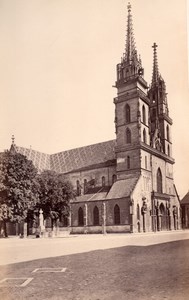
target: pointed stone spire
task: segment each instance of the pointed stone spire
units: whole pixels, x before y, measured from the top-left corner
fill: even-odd
[[[153,49],[153,68],[152,77],[152,81],[151,85],[152,87],[157,85],[158,84],[159,74],[158,64],[157,53],[157,48],[158,46],[155,42],[152,47]]]
[[[139,78],[144,81],[143,77],[144,73],[142,66],[141,58],[139,56],[138,58],[135,42],[133,28],[133,24],[131,10],[131,5],[129,1],[127,8],[128,10],[127,24],[126,37],[125,51],[122,58],[121,57],[121,61],[122,62],[117,65],[117,78],[116,85],[117,87],[135,78]],[[147,82],[144,82],[145,86],[147,86]]]
[[[128,9],[127,26],[126,44],[125,47],[125,58],[126,62],[130,63],[134,60],[137,59],[137,54],[135,42],[133,28],[133,23],[131,11],[131,5],[129,2],[127,7]]]

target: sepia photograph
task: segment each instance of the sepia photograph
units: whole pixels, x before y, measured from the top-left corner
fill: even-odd
[[[31,300],[135,300],[187,300],[189,293],[189,104],[188,50],[189,40],[189,0],[7,0],[0,0],[0,102],[1,106],[0,133],[0,300],[26,299]]]

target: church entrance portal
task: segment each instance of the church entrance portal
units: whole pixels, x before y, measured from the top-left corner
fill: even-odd
[[[167,216],[165,207],[163,203],[162,202],[159,208],[160,212],[160,230],[167,230],[168,228],[168,224],[167,220],[168,222],[167,217],[169,216]]]

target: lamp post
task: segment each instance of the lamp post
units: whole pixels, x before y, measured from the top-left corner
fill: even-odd
[[[142,199],[143,203],[142,208],[143,224],[143,232],[146,232],[146,217],[145,216],[147,212],[147,206],[146,199],[144,196]]]
[[[130,204],[130,221],[131,219],[130,226],[130,232],[133,233],[133,221],[134,207],[134,203],[133,199],[131,199]]]

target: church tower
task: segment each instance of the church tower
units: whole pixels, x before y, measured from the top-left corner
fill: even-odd
[[[115,150],[117,158],[117,175],[118,179],[124,179],[130,174],[140,174],[141,170],[141,153],[140,155],[141,142],[150,145],[149,125],[148,121],[149,117],[149,109],[150,101],[147,96],[147,91],[148,87],[146,82],[144,79],[144,71],[140,56],[138,56],[134,38],[133,26],[131,10],[131,6],[129,2],[128,7],[127,30],[125,50],[120,62],[117,66],[117,79],[116,84],[117,92],[117,96],[114,100],[115,108],[115,116],[116,138],[117,145]]]
[[[167,155],[171,157],[172,152],[171,145],[172,145],[171,140],[171,133],[170,129],[172,124],[172,120],[169,116],[169,112],[168,108],[167,99],[166,87],[165,82],[159,73],[158,67],[157,50],[157,46],[155,42],[152,47],[154,51],[153,52],[153,67],[152,80],[150,88],[148,92],[148,96],[150,100],[150,145],[155,148],[161,151]]]

